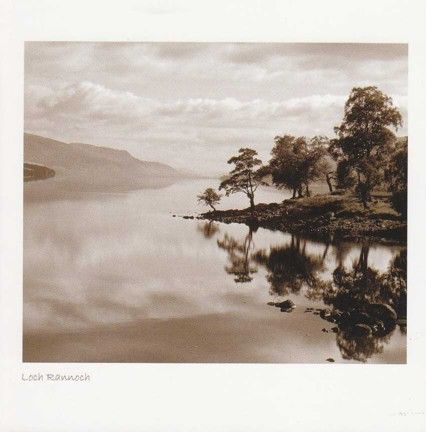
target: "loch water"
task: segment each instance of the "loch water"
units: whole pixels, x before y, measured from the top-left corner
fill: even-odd
[[[253,363],[315,363],[336,362],[406,363],[406,319],[400,319],[396,324],[371,331],[355,331],[329,319],[334,309],[343,312],[379,303],[391,304],[401,318],[406,306],[406,297],[401,287],[405,282],[406,250],[403,246],[361,242],[318,241],[285,233],[260,228],[254,231],[244,224],[227,224],[180,217],[203,212],[195,197],[208,186],[216,186],[215,180],[182,180],[160,188],[109,194],[101,193],[75,198],[62,197],[32,200],[31,193],[40,196],[41,182],[25,185],[24,222],[24,272],[23,276],[24,318],[23,360],[27,362],[222,362]],[[287,192],[265,187],[257,192],[256,202],[279,202],[288,197]],[[223,200],[220,208],[243,208],[248,205],[245,197],[236,195]],[[283,302],[292,307],[278,307]]]

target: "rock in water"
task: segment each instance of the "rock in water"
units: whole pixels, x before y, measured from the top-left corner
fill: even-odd
[[[285,300],[285,301],[278,303],[275,304],[275,306],[280,308],[281,310],[281,312],[291,312],[295,307],[295,305],[293,301],[289,300]]]

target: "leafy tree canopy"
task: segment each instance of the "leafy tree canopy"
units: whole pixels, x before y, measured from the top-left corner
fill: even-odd
[[[216,205],[220,202],[221,196],[221,195],[216,192],[213,188],[207,188],[205,191],[197,196],[199,202],[203,203],[204,205],[209,206],[214,210],[212,211],[216,211],[215,205]]]
[[[220,183],[219,190],[224,189],[227,196],[234,193],[242,192],[249,198],[251,208],[254,209],[254,193],[261,184],[267,184],[262,180],[266,174],[265,169],[261,166],[262,164],[261,160],[257,157],[257,153],[255,150],[248,148],[241,148],[236,156],[231,157],[228,161],[228,164],[236,165],[230,172],[228,177]]]
[[[341,175],[345,171],[350,179],[351,171],[355,171],[357,178],[356,192],[366,208],[371,198],[370,193],[376,185],[380,184],[384,178],[384,170],[387,163],[388,154],[396,138],[393,129],[397,130],[402,124],[402,118],[398,109],[394,106],[391,98],[374,86],[353,88],[345,105],[343,122],[334,129],[337,136],[330,144],[330,152],[341,165]]]
[[[289,135],[275,137],[275,145],[271,152],[272,157],[269,163],[269,167],[274,184],[278,187],[283,187],[293,191],[293,199],[297,191],[302,195],[301,187],[305,184],[307,196],[309,194],[309,183],[317,180],[323,175],[330,170],[330,166],[326,162],[324,158],[327,152],[328,142],[327,138],[318,136],[308,141],[305,137],[296,137]]]
[[[398,129],[402,124],[402,118],[398,109],[394,106],[391,98],[383,93],[376,86],[362,87],[353,88],[345,104],[343,121],[340,126],[335,127],[335,132],[338,138],[332,143],[332,148],[336,151],[340,150],[343,155],[347,157],[354,166],[365,157],[369,157],[374,151],[374,155],[380,157],[380,150],[395,138],[395,136],[391,128]]]

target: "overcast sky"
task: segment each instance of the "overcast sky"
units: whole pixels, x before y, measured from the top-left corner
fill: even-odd
[[[375,85],[393,98],[404,118],[404,127],[398,131],[399,136],[407,134],[407,46],[387,44],[288,44],[86,43],[55,43],[33,42],[25,44],[25,131],[68,142],[82,142],[127,150],[140,159],[164,162],[177,168],[208,174],[222,174],[229,169],[225,161],[242,147],[252,147],[267,161],[275,135],[291,134],[309,137],[320,134],[333,137],[333,129],[342,119],[344,102],[353,86]]]

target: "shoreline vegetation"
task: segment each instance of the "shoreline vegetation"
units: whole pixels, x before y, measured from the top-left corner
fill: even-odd
[[[199,215],[198,219],[211,220],[226,223],[243,223],[254,229],[258,227],[303,235],[324,240],[334,239],[349,240],[363,240],[367,239],[382,242],[406,243],[407,222],[390,206],[388,197],[376,197],[368,209],[363,208],[356,196],[346,195],[333,195],[329,194],[297,199],[286,199],[282,203],[256,204],[253,211],[250,207],[240,210],[235,209],[210,211]]]
[[[353,88],[345,104],[343,119],[340,125],[334,127],[335,138],[316,136],[312,138],[298,137],[286,134],[275,137],[270,160],[265,164],[259,159],[257,151],[250,148],[242,148],[227,161],[233,168],[223,179],[217,191],[210,187],[197,196],[199,202],[210,208],[209,212],[200,215],[199,219],[208,219],[226,223],[244,223],[253,228],[260,227],[325,239],[369,239],[380,242],[395,241],[406,244],[407,233],[407,179],[408,137],[397,137],[394,132],[402,125],[402,116],[390,97],[374,86]],[[279,203],[255,204],[255,194],[259,186],[272,184],[279,189],[286,189],[292,193],[292,198]],[[222,197],[222,189],[226,196],[236,193],[245,194],[251,206],[243,210],[215,210]],[[329,194],[312,196],[312,185],[319,182],[327,183]]]

